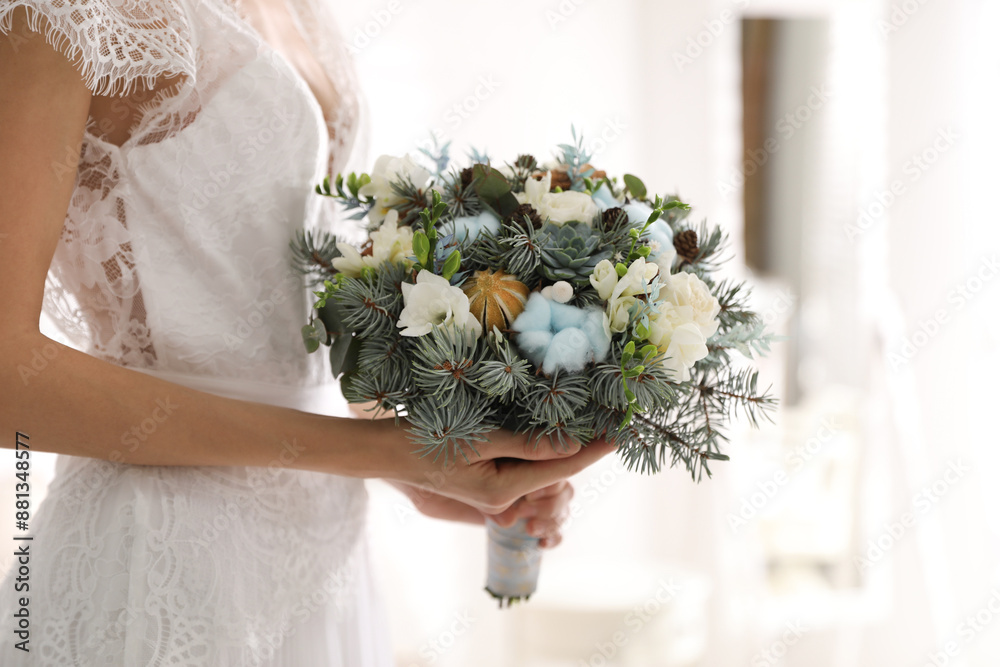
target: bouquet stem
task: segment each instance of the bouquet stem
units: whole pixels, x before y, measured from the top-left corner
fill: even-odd
[[[528,535],[526,528],[526,519],[521,519],[508,528],[500,526],[488,518],[486,522],[489,540],[488,555],[488,570],[486,591],[498,600],[500,607],[510,607],[513,602],[529,599],[536,589],[540,570],[541,554],[538,538]]]

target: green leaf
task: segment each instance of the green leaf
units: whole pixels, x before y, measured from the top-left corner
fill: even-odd
[[[509,202],[509,198],[504,196],[511,193],[511,186],[501,172],[485,164],[477,164],[473,166],[474,189],[482,201],[502,214],[502,209],[508,208],[506,204],[502,206],[500,201]]]
[[[325,343],[327,339],[326,331],[322,324],[321,320],[314,320],[313,324],[308,324],[303,327],[301,331],[304,343],[307,353],[311,354],[318,350],[321,343]],[[317,322],[319,326],[316,326]]]
[[[644,199],[648,193],[642,180],[631,174],[624,174],[624,181],[628,190],[634,199]]]
[[[649,333],[649,329],[640,322],[636,326],[636,333],[638,337],[642,340],[647,340]]]
[[[325,327],[327,332],[331,335],[336,336],[350,332],[344,321],[344,314],[338,305],[335,300],[328,300],[324,299],[324,304],[319,307],[318,317]]]
[[[623,277],[627,274],[628,268],[625,264],[619,262],[615,267],[617,275],[619,276],[619,278]]]
[[[630,404],[627,410],[624,418],[619,427],[619,431],[620,430],[624,429],[631,421],[633,414],[633,406]]]
[[[422,231],[416,231],[413,236],[413,249],[418,262],[422,266],[427,267],[430,250],[430,242],[426,234]]]
[[[495,209],[499,213],[501,218],[505,218],[513,214],[519,205],[519,203],[515,195],[511,192],[507,192],[499,197],[497,200]]]
[[[630,404],[634,404],[636,401],[636,396],[626,385],[625,392],[626,398]]]
[[[339,377],[344,371],[344,367],[354,338],[352,334],[345,334],[334,337],[330,352],[331,369],[334,377]]]
[[[644,346],[640,352],[641,357],[644,361],[648,361],[651,357],[656,355],[658,351],[658,346],[651,344],[647,344],[649,345]]]
[[[634,355],[636,346],[634,341],[629,341],[624,348],[622,354],[621,362],[623,367],[631,361]]]
[[[459,269],[461,265],[461,253],[456,248],[448,257],[445,261],[442,271],[442,275],[446,280],[450,280]]]
[[[627,370],[623,373],[624,377],[629,378],[639,377],[645,369],[643,365],[639,365]]]
[[[639,256],[647,259],[651,252],[651,248],[648,246],[642,246],[636,251]]]

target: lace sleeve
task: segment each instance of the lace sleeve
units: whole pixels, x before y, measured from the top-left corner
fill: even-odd
[[[0,33],[9,33],[12,25],[11,16],[13,10],[23,6],[27,9],[29,29],[34,32],[45,32],[46,40],[73,61],[79,68],[87,86],[95,95],[126,95],[132,91],[137,81],[142,80],[148,88],[153,88],[158,77],[165,75],[194,75],[195,63],[190,24],[180,3],[175,0],[0,0]]]

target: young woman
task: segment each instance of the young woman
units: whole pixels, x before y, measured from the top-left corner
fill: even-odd
[[[27,0],[0,0],[0,261],[5,289],[0,290],[0,420],[4,447],[59,453],[56,475],[43,505],[30,511],[30,580],[15,594],[16,572],[0,587],[0,665],[366,666],[391,664],[364,558],[365,477],[391,480],[431,516],[477,522],[492,514],[503,524],[525,516],[548,547],[559,543],[559,524],[573,490],[565,480],[612,450],[602,442],[561,453],[501,431],[480,449],[483,458],[447,469],[414,455],[404,427],[389,421],[354,420],[331,415],[331,380],[321,355],[305,355],[297,332],[310,312],[309,292],[290,268],[288,242],[297,227],[331,224],[328,212],[310,186],[344,166],[358,129],[358,90],[323,0]],[[73,346],[58,344],[38,331],[43,310]],[[29,621],[13,616],[26,606]]]

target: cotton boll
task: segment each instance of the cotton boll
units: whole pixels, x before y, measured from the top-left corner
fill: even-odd
[[[544,357],[542,368],[543,372],[550,374],[558,370],[573,372],[581,371],[593,357],[593,353],[586,335],[581,329],[571,327],[562,330],[553,336]]]
[[[621,206],[625,210],[628,215],[630,223],[634,225],[645,224],[652,213],[652,208],[641,202],[634,202]]]
[[[548,331],[526,331],[518,335],[517,340],[517,345],[520,351],[531,361],[536,365],[541,364],[553,339],[553,335]]]
[[[551,313],[550,302],[539,293],[531,293],[524,310],[513,323],[511,328],[517,332],[538,331],[550,332],[552,317]]]
[[[561,304],[566,304],[573,298],[574,292],[572,285],[565,281],[559,281],[551,286],[551,296],[547,297]]]
[[[606,183],[605,183],[593,193],[592,197],[602,212],[612,208],[620,206],[619,202],[614,197]]]
[[[460,242],[471,242],[476,240],[484,230],[494,235],[498,234],[500,227],[499,221],[490,212],[484,211],[474,216],[462,216],[442,223],[442,231],[446,234],[452,234]]]
[[[551,329],[556,332],[572,327],[577,328],[581,327],[585,320],[587,312],[580,308],[559,303],[550,303],[551,315]]]
[[[594,354],[594,361],[603,361],[609,352],[611,343],[611,334],[608,316],[603,310],[594,309],[587,312],[586,320],[580,328],[587,337],[590,346]]]

